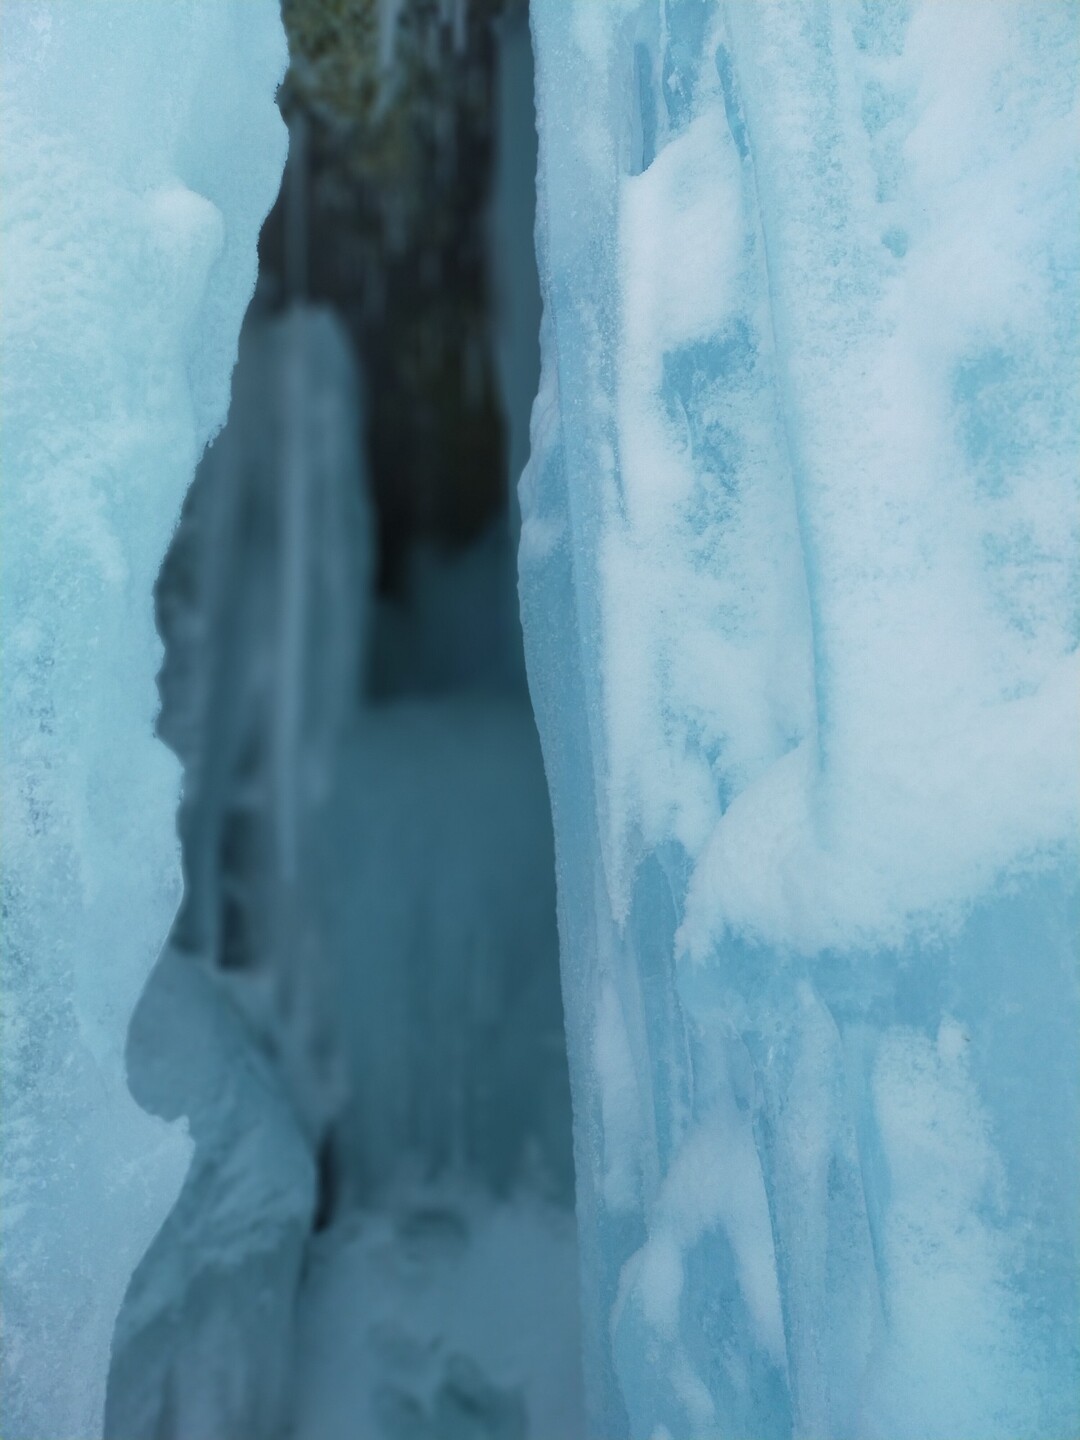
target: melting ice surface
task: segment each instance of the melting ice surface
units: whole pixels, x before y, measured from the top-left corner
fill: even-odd
[[[272,3],[42,4],[21,0],[3,13],[3,438],[2,442],[3,778],[2,1266],[3,1370],[0,1379],[0,1432],[13,1438],[99,1436],[114,1317],[132,1271],[176,1195],[190,1149],[181,1133],[141,1113],[124,1083],[124,1042],[131,1009],[170,924],[180,894],[174,819],[178,768],[152,733],[159,653],[151,600],[155,575],[201,449],[224,418],[240,320],[255,283],[257,231],[281,177],[286,135],[273,101],[286,56],[280,21]]]
[[[591,1434],[661,1440],[714,1437],[1058,1437],[1080,1429],[1078,1326],[1077,620],[1078,331],[1077,7],[1074,3],[710,4],[700,0],[533,0],[540,153],[538,238],[544,299],[543,378],[533,417],[533,458],[521,485],[523,625],[556,822],[564,978],[575,1111]]]

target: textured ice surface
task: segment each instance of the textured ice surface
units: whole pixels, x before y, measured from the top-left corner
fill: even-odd
[[[155,575],[202,446],[224,417],[240,319],[255,282],[255,235],[281,175],[286,136],[272,100],[286,52],[274,4],[43,4],[22,0],[3,9],[3,194],[2,671],[3,778],[2,1295],[4,1336],[0,1428],[10,1440],[99,1435],[112,1324],[131,1272],[175,1195],[189,1152],[182,1134],[142,1114],[125,1088],[123,1053],[127,1019],[172,918],[180,889],[174,826],[178,767],[152,733],[159,651],[151,600]]]
[[[534,0],[540,152],[538,237],[544,298],[543,377],[533,419],[534,458],[522,484],[522,597],[530,676],[553,794],[572,1076],[592,1431],[607,1436],[1053,1437],[1078,1430],[1078,987],[1076,946],[1078,397],[1077,8],[1074,4],[707,4],[702,0]]]
[[[320,1128],[339,1099],[335,988],[326,960],[325,815],[343,722],[356,704],[371,555],[358,451],[358,382],[347,341],[330,312],[300,305],[270,317],[257,296],[243,327],[228,421],[198,468],[156,589],[165,652],[159,732],[185,765],[180,827],[187,884],[171,947],[147,983],[132,1026],[128,1071],[134,1095],[152,1114],[187,1117],[196,1151],[179,1200],[136,1271],[117,1324],[107,1398],[105,1433],[182,1440],[278,1435],[291,1410],[293,1324],[300,1269],[315,1210],[315,1152]]]
[[[295,1372],[295,1312],[302,1265],[311,1230],[316,1191],[314,1157],[281,1074],[218,975],[186,954],[168,950],[135,1010],[130,1049],[133,1092],[146,1109],[168,1118],[186,1115],[195,1149],[181,1195],[134,1274],[117,1321],[108,1380],[104,1434],[110,1438],[152,1436],[162,1440],[233,1440],[244,1435],[276,1440],[290,1418]]]

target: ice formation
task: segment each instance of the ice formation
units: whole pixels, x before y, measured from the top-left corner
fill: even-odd
[[[176,1195],[190,1149],[182,1133],[140,1112],[125,1086],[124,1043],[132,1007],[169,927],[180,894],[175,833],[177,766],[153,734],[154,676],[160,654],[151,601],[155,575],[200,451],[224,418],[240,320],[255,283],[255,235],[280,180],[286,135],[273,102],[286,54],[273,3],[51,4],[21,0],[3,13],[3,424],[2,445],[3,772],[2,1295],[4,1337],[0,1429],[8,1437],[99,1436],[112,1325],[131,1272]]]
[[[551,825],[535,727],[523,697],[460,691],[446,697],[414,697],[372,707],[360,716],[342,760],[332,826],[334,862],[329,871],[337,898],[338,996],[349,1081],[334,1127],[341,1198],[357,1204],[417,1176],[468,1176],[502,1194],[529,1180],[565,1202],[572,1196],[569,1106],[558,975]]]
[[[294,302],[275,314],[260,286],[241,335],[228,422],[199,467],[157,586],[159,623],[165,643],[159,732],[185,765],[180,827],[185,866],[185,896],[174,934],[176,947],[221,971],[286,1070],[297,1108],[312,1135],[339,1099],[333,1068],[333,979],[325,973],[329,924],[323,879],[330,856],[325,824],[339,746],[357,707],[366,654],[374,543],[361,456],[360,383],[348,336],[331,309]]]
[[[528,1440],[584,1440],[576,1299],[576,1255],[572,1213],[525,1194],[497,1204],[486,1190],[447,1181],[409,1194],[393,1213],[353,1214],[343,1227],[315,1238],[300,1309],[298,1367],[301,1376],[295,1426],[297,1440]]]
[[[282,1073],[254,1025],[220,977],[189,954],[170,948],[157,966],[135,1013],[130,1047],[133,1094],[148,1110],[167,1119],[185,1115],[195,1150],[180,1196],[134,1272],[116,1323],[106,1391],[104,1436],[155,1436],[165,1440],[228,1440],[247,1435],[276,1440],[285,1432],[294,1397],[297,1297],[316,1204],[315,1158]]]
[[[575,1118],[590,1434],[658,1440],[716,1437],[1049,1438],[1078,1432],[1078,1083],[1076,646],[1078,425],[1077,6],[1021,3],[707,3],[703,0],[533,0],[540,147],[538,242],[545,310],[532,458],[521,485],[523,625],[556,822],[561,935]]]
[[[372,553],[359,450],[358,379],[347,339],[331,311],[298,303],[272,315],[260,289],[242,330],[228,423],[202,459],[157,585],[159,623],[165,646],[158,731],[185,765],[180,824],[186,891],[168,952],[153,974],[136,1012],[129,1049],[129,1077],[135,1097],[153,1114],[188,1117],[196,1150],[181,1196],[136,1272],[118,1319],[107,1393],[106,1434],[207,1440],[280,1435],[290,1416],[294,1378],[294,1321],[302,1264],[316,1209],[315,1151],[329,1116],[342,1101],[326,873],[330,852],[326,820],[340,738],[358,700]]]
[[[544,1353],[527,1293],[516,1311],[529,1333],[498,1338],[510,1320],[480,1324],[497,1288],[557,1262],[540,1314],[561,1306],[551,1385],[575,1414],[573,1315],[569,1099],[559,997],[551,826],[538,742],[526,699],[505,524],[461,556],[418,555],[407,613],[392,626],[374,598],[373,539],[359,441],[361,384],[342,323],[327,309],[294,303],[275,313],[273,277],[264,274],[242,331],[228,423],[201,462],[157,584],[158,622],[165,645],[158,730],[185,765],[180,822],[186,886],[172,941],[137,1006],[128,1053],[133,1094],[152,1114],[188,1116],[196,1151],[180,1198],[136,1270],[117,1323],[106,1402],[106,1434],[192,1440],[288,1434],[297,1385],[300,1433],[319,1439],[355,1425],[366,1396],[394,1396],[386,1434],[408,1433],[408,1406],[478,1407],[494,1424],[520,1433],[517,1392],[531,1352]],[[524,1238],[525,1252],[511,1258],[508,1234],[487,1259],[488,1193],[504,1197],[496,1225]],[[556,1235],[522,1221],[519,1187],[546,1195]],[[370,698],[370,647],[381,624],[380,700]],[[379,1297],[358,1259],[378,1235]],[[313,1327],[321,1335],[316,1354],[302,1337]],[[427,1294],[419,1335],[414,1306]]]

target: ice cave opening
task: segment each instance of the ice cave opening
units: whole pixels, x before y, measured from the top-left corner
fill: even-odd
[[[551,814],[525,676],[517,601],[515,481],[528,454],[529,409],[538,383],[540,302],[532,238],[536,152],[531,54],[525,5],[404,5],[373,29],[375,7],[355,7],[349,22],[323,0],[285,0],[291,62],[279,99],[291,136],[282,192],[262,231],[258,287],[243,327],[228,422],[200,463],[154,592],[164,648],[158,733],[184,765],[179,825],[185,884],[180,914],[131,1024],[127,1065],[133,1094],[153,1115],[188,1118],[195,1153],[176,1206],[135,1272],[116,1326],[106,1400],[105,1435],[189,1440],[572,1436],[582,1432],[569,1090],[558,971]]]

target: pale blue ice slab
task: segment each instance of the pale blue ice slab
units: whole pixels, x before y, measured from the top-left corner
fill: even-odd
[[[2,616],[3,844],[2,1194],[0,1198],[3,1328],[0,1428],[7,1440],[99,1436],[113,1322],[132,1271],[176,1195],[190,1151],[181,1131],[143,1115],[126,1090],[123,1051],[131,1009],[168,929],[180,893],[175,826],[178,768],[153,733],[159,648],[151,605],[155,576],[200,452],[225,415],[240,319],[255,284],[257,231],[279,184],[287,137],[273,101],[286,53],[277,7],[269,2],[139,4],[16,1],[2,18],[3,388],[0,612]]]
[[[531,464],[521,484],[523,624],[555,818],[562,954],[573,1089],[592,1434],[646,1440],[749,1436],[874,1440],[1057,1437],[1079,1428],[1078,1287],[1077,644],[1078,395],[1077,7],[1074,3],[716,4],[698,0],[533,0],[539,128],[538,243],[545,313]]]

